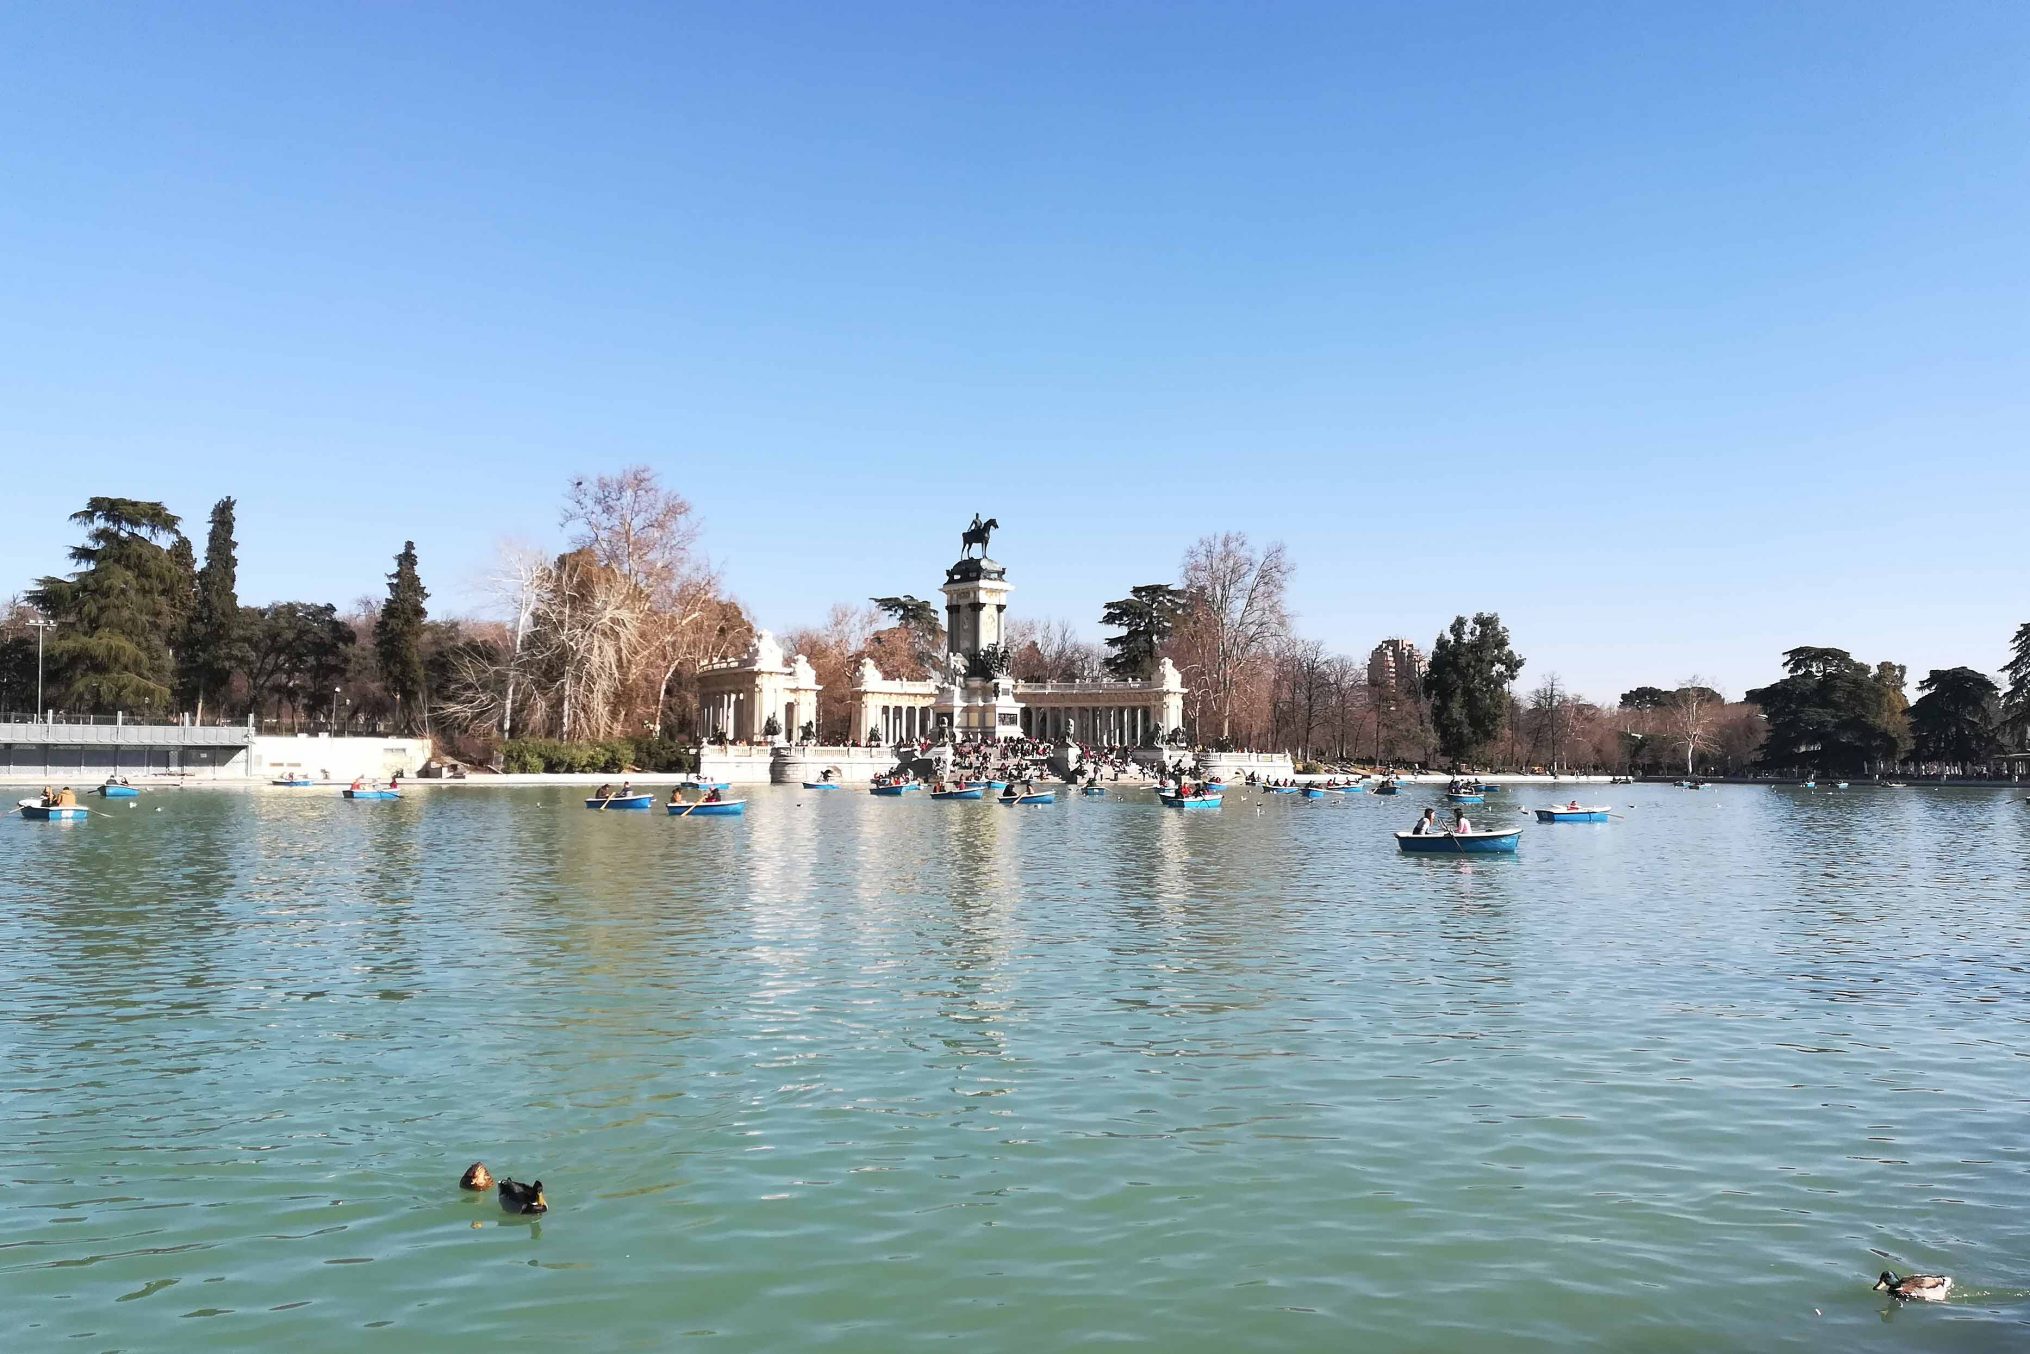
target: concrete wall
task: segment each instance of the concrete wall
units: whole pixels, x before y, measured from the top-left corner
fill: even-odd
[[[396,773],[413,777],[431,755],[432,744],[426,739],[334,737],[327,734],[257,735],[242,776],[263,781],[295,773],[306,773],[321,781],[349,781],[357,776],[384,779]]]
[[[1208,777],[1216,774],[1223,780],[1233,781],[1241,779],[1251,773],[1257,776],[1281,779],[1294,776],[1294,765],[1288,753],[1221,752],[1207,751],[1198,756],[1199,770]]]
[[[699,750],[699,779],[737,784],[764,784],[770,782],[772,749],[765,745],[736,744],[724,749],[708,745]]]
[[[891,771],[898,764],[894,750],[886,747],[877,748],[805,745],[777,748],[768,778],[777,783],[797,784],[819,780],[827,767],[836,767],[840,773],[836,779],[844,785],[864,787],[875,775]]]

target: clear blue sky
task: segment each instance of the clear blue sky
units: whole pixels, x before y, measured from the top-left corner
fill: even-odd
[[[774,629],[820,618],[830,600],[934,589],[972,511],[998,516],[1019,610],[1085,625],[1130,584],[1168,578],[1191,537],[1222,528],[1289,543],[1302,628],[1357,654],[1392,632],[1427,641],[1455,611],[1500,610],[1531,665],[1597,698],[1698,672],[1739,693],[1799,642],[1912,665],[1994,667],[2030,606],[2030,4],[940,4],[9,6],[0,19],[0,458],[0,594],[60,566],[71,512],[90,493],[165,499],[200,532],[215,497],[239,497],[243,597],[345,601],[376,589],[403,537],[415,537],[441,612],[472,609],[468,585],[501,535],[554,540],[556,500],[570,475],[647,461],[696,502],[733,590]]]

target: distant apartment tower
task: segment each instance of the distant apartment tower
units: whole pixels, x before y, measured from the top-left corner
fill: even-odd
[[[1415,644],[1402,637],[1385,639],[1372,650],[1367,665],[1368,684],[1372,687],[1384,687],[1400,690],[1412,690],[1420,683],[1426,667],[1425,656]]]

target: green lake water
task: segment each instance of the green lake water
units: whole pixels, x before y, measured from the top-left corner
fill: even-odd
[[[1528,826],[1518,859],[1401,858],[1390,840],[1436,793],[1314,802],[1238,791],[1217,815],[1163,811],[1145,794],[1026,808],[758,788],[743,820],[585,812],[575,790],[420,789],[400,803],[344,803],[334,791],[155,791],[77,824],[0,824],[0,1349],[15,1350],[918,1350],[1970,1350],[2030,1349],[2030,804],[2005,791],[1641,787],[1580,790],[1626,814],[1609,825]],[[552,1212],[522,1221],[455,1187],[470,1161],[545,1185]],[[1868,1285],[1882,1267],[1951,1272],[1961,1288],[1949,1305],[1896,1310]],[[1475,812],[1484,823],[1551,796],[1522,787]]]

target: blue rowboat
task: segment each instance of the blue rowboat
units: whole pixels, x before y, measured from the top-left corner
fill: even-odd
[[[586,809],[599,810],[618,810],[647,811],[652,809],[656,801],[656,796],[652,791],[627,795],[602,798],[596,797],[588,798],[584,801]]]
[[[708,791],[715,790],[724,791],[730,788],[730,783],[726,782],[710,781],[687,780],[678,783],[678,788],[697,791]]]
[[[1484,803],[1484,796],[1478,793],[1456,792],[1447,792],[1446,797],[1449,802],[1456,803]]]
[[[1186,796],[1174,795],[1158,795],[1163,806],[1185,810],[1200,809],[1216,810],[1221,807],[1222,800],[1219,796],[1211,795]]]
[[[979,786],[970,786],[959,789],[931,792],[930,798],[934,800],[981,800],[984,796],[984,788]]]
[[[1835,789],[1844,790],[1849,788],[1849,781],[1840,781],[1836,783]]]
[[[1009,782],[1002,780],[990,780],[985,783],[986,788],[996,791],[1000,791],[1008,787]]]
[[[1465,834],[1441,833],[1419,835],[1408,830],[1394,833],[1402,853],[1422,854],[1472,855],[1485,854],[1516,854],[1522,829]]]
[[[668,815],[674,817],[707,816],[738,816],[744,814],[746,800],[721,800],[714,802],[670,803],[667,809]]]
[[[355,790],[348,788],[341,792],[344,798],[352,800],[397,800],[403,797],[399,791],[380,789]]]
[[[75,806],[45,806],[38,799],[30,798],[18,801],[18,807],[22,817],[26,819],[52,821],[80,821],[89,817],[89,810]]]
[[[1308,786],[1301,790],[1304,798],[1320,799],[1333,795],[1342,794],[1346,791],[1336,787],[1316,787]]]
[[[897,796],[920,789],[915,782],[904,782],[896,784],[874,785],[870,787],[870,792],[875,795]]]
[[[1379,795],[1396,795],[1399,791],[1398,783],[1391,781],[1379,784],[1374,787],[1372,793]]]
[[[313,786],[315,782],[307,777],[302,778],[279,778],[271,780],[270,785],[281,787],[302,788]]]
[[[1107,793],[1103,787],[1095,786],[1088,786],[1081,789],[1081,794],[1087,796],[1103,796]]]
[[[1032,804],[1049,804],[1055,802],[1055,793],[1051,791],[1042,791],[1018,796],[1000,796],[998,802],[1011,805]]]
[[[1609,822],[1610,810],[1605,807],[1581,807],[1577,808],[1539,808],[1534,811],[1538,821],[1544,823],[1575,822]]]
[[[112,785],[103,785],[96,788],[95,793],[104,798],[110,799],[119,798],[138,798],[140,793],[138,788],[132,786]]]
[[[1801,783],[1801,788],[1812,789],[1816,788],[1816,784],[1815,780],[1806,780]],[[1687,783],[1685,788],[1699,788],[1698,785]]]
[[[806,781],[802,783],[802,787],[809,790],[837,790],[843,788],[839,783],[827,781],[813,782]]]
[[[1298,787],[1271,786],[1264,788],[1267,793],[1276,794],[1295,794],[1299,793]]]

